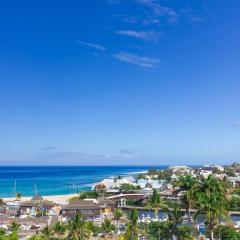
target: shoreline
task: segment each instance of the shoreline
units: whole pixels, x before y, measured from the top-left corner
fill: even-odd
[[[17,187],[16,186],[15,192],[21,193],[24,198],[27,197],[31,197],[34,193],[32,184],[36,184],[39,193],[43,196],[62,195],[66,195],[77,192],[78,193],[84,191],[90,191],[95,184],[105,179],[112,178],[119,176],[131,176],[146,172],[150,166],[120,166],[110,165],[98,167],[96,166],[53,166],[48,168],[48,166],[9,166],[0,166],[1,180],[0,184],[1,192],[0,198],[9,200],[11,198],[15,196],[11,193],[15,183]],[[59,190],[55,192],[55,185]],[[63,170],[65,171],[64,176],[62,174]],[[29,184],[29,189],[25,187]],[[18,176],[21,174],[24,178]],[[157,167],[161,169],[161,166]]]
[[[75,197],[80,195],[78,194],[65,194],[61,195],[53,195],[41,196],[45,199],[49,201],[64,201],[62,202],[68,201],[70,198]],[[14,197],[4,197],[1,199],[5,202],[12,202],[16,200],[16,198]],[[21,197],[22,198],[18,200],[21,202],[26,201],[29,201],[34,195],[33,196]]]

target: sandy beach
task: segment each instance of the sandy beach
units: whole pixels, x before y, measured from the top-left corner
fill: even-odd
[[[67,194],[65,195],[58,195],[42,196],[42,197],[47,200],[52,201],[68,201],[71,197],[75,197],[79,195],[80,194]],[[14,201],[17,198],[11,197],[9,198],[1,198],[6,202]],[[29,197],[21,197],[21,200],[19,201],[27,201],[31,199],[33,197],[31,196]]]

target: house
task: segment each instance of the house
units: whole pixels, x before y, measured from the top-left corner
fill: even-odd
[[[92,189],[94,190],[97,185],[101,184],[105,186],[106,190],[106,191],[118,188],[123,184],[130,184],[136,186],[136,179],[134,177],[128,176],[127,177],[111,178],[105,179],[102,181],[93,185]]]
[[[46,200],[38,194],[37,194],[33,196],[30,201],[27,201],[20,203],[19,210],[20,215],[23,214],[39,215],[43,215],[50,210],[53,207],[54,203],[47,200]]]
[[[98,200],[94,199],[87,199],[83,200],[80,200],[72,202],[67,205],[63,206],[62,207],[60,211],[60,215],[64,217],[71,218],[75,216],[78,213],[85,218],[89,219],[94,218],[99,218],[103,215],[108,215],[108,214],[113,212],[115,208],[115,202],[108,199],[102,199]]]
[[[167,186],[165,185],[167,185],[165,180],[157,180],[147,179],[149,180],[143,179],[138,179],[137,183],[136,184],[140,186],[141,189],[144,189],[149,187],[153,189],[158,189],[162,190],[166,188]]]
[[[189,174],[191,170],[192,169],[187,166],[172,166],[168,168],[170,169],[172,173],[183,174]]]
[[[240,186],[240,177],[228,177],[228,181],[231,183],[232,187],[235,187],[233,188],[238,187]]]
[[[220,165],[216,165],[212,164],[213,165],[205,165],[204,164],[203,169],[208,170],[212,170],[216,169],[221,172],[225,171],[224,170],[224,167]]]
[[[209,177],[208,176],[212,174],[212,170],[206,170],[202,169],[202,171],[201,169],[199,173],[201,177],[202,176],[205,178]]]
[[[18,214],[20,205],[20,202],[16,201],[9,201],[11,202],[6,202],[6,213],[12,216],[14,216]]]
[[[137,185],[139,185],[141,189],[145,188],[146,186],[149,182],[149,180],[143,179],[138,179],[137,181]]]

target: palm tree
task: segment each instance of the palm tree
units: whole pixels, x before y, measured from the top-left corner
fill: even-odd
[[[155,217],[158,218],[158,213],[159,209],[162,209],[166,211],[168,208],[168,206],[165,200],[161,198],[160,194],[158,193],[156,189],[155,190],[154,188],[153,193],[150,198],[148,202],[148,206],[152,208],[154,208],[155,212]]]
[[[89,239],[91,232],[87,227],[87,225],[85,221],[84,221],[82,217],[79,213],[77,214],[76,214],[75,218],[69,221],[68,224],[68,229],[69,233],[68,235],[68,239],[77,240],[82,240]]]
[[[93,235],[94,236],[96,237],[99,233],[100,231],[100,227],[96,225],[91,221],[87,221],[86,223],[86,227]]]
[[[196,188],[196,203],[198,211],[197,212],[196,211],[195,218],[200,214],[204,214],[205,216],[205,223],[210,233],[210,239],[213,240],[214,238],[214,228],[218,225],[221,218],[224,217],[228,217],[229,215],[228,209],[229,207],[229,201],[227,198],[227,189],[224,183],[224,182],[216,180],[212,175],[209,175],[206,179],[202,179],[198,184]]]
[[[171,229],[170,222],[166,221],[160,221],[162,222],[156,221],[158,222],[151,222],[147,227],[147,239],[162,240],[167,240],[171,239]]]
[[[36,234],[34,235],[30,238],[28,239],[33,240],[44,240],[45,239],[43,235],[41,234]]]
[[[182,218],[185,214],[181,212],[180,206],[176,205],[175,205],[173,209],[174,210],[168,211],[168,218],[166,221],[156,222],[152,222],[148,225],[147,234],[147,239],[166,240],[174,239],[181,240],[193,240],[197,239],[197,230],[192,227],[187,226],[189,225],[182,225]]]
[[[52,238],[53,234],[53,232],[52,228],[48,225],[46,225],[42,230],[41,232],[44,239],[48,240]]]
[[[0,240],[3,240],[5,237],[6,232],[4,228],[0,228]]]
[[[16,195],[16,199],[20,200],[22,196],[22,194],[21,193],[17,193]]]
[[[58,238],[59,238],[64,235],[66,231],[66,227],[65,224],[61,223],[63,222],[58,221],[58,223],[57,221],[53,227],[53,230],[56,235],[57,233]]]
[[[103,233],[107,234],[107,235],[115,231],[116,229],[114,225],[112,224],[110,219],[109,218],[105,218],[101,225],[101,229]]]
[[[116,209],[114,212],[114,219],[119,220],[120,220],[120,219],[123,215],[122,211],[120,209]]]
[[[214,231],[214,235],[219,239],[240,239],[240,234],[234,227],[230,227],[225,225],[219,225]]]
[[[197,229],[196,229],[191,226],[185,225],[183,225],[178,227],[178,236],[180,240],[196,240],[198,236],[198,232]]]
[[[138,211],[135,209],[133,209],[130,214],[129,217],[129,222],[128,222],[126,230],[123,236],[124,239],[127,240],[138,240],[138,235],[139,231],[138,226]]]
[[[94,190],[98,193],[100,194],[100,198],[104,197],[103,196],[103,194],[106,190],[106,185],[102,183],[98,183],[100,184],[95,185],[95,189]]]
[[[11,222],[9,228],[10,231],[14,232],[18,232],[20,228],[21,224],[20,224],[15,220]]]
[[[18,231],[20,230],[21,224],[19,224],[15,219],[14,221],[10,223],[9,229],[11,232],[11,234],[9,236],[10,239],[15,240],[19,239],[18,236]]]
[[[182,198],[182,202],[184,203],[188,217],[189,226],[191,226],[191,209],[194,199],[195,192],[195,188],[197,183],[198,182],[196,178],[191,175],[188,175],[184,176],[180,176],[178,180],[177,185],[179,188],[176,192],[184,191],[184,194]]]
[[[179,231],[178,227],[182,224],[182,219],[184,215],[184,214],[181,210],[180,206],[176,205],[175,205],[173,209],[174,210],[168,211],[168,219],[170,231],[171,240],[175,236],[179,237]]]

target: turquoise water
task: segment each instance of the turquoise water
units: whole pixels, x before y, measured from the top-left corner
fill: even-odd
[[[154,167],[150,166],[84,166],[50,166],[52,167],[47,166],[35,167],[37,166],[25,167],[14,167],[0,167],[0,197],[9,197],[13,196],[13,189],[16,182],[16,192],[20,192],[24,196],[30,196],[34,194],[35,190],[35,185],[38,192],[42,195],[56,195],[73,193],[74,191],[78,192],[82,190],[86,190],[91,189],[92,184],[96,182],[100,181],[105,178],[112,177],[120,175],[133,175],[139,172],[147,170],[150,168],[161,169],[166,168],[166,166],[158,166]]]

